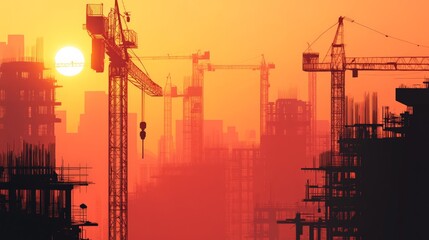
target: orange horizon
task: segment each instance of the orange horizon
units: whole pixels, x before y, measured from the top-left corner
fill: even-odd
[[[289,97],[307,101],[307,83],[308,73],[302,71],[302,54],[311,44],[311,50],[320,53],[320,59],[329,58],[329,48],[335,33],[335,27],[320,35],[337,21],[339,16],[346,16],[354,20],[345,22],[345,32],[346,56],[429,56],[429,43],[425,29],[429,22],[426,10],[429,6],[429,2],[422,1],[407,5],[399,0],[374,2],[367,0],[351,3],[337,0],[326,2],[286,2],[282,0],[244,2],[221,0],[215,2],[207,1],[149,1],[123,0],[127,11],[131,12],[131,22],[127,25],[139,35],[139,48],[135,50],[137,56],[189,55],[201,51],[210,51],[212,64],[259,64],[262,53],[267,61],[275,64],[276,68],[270,71],[269,101]],[[84,116],[85,95],[89,92],[107,93],[107,56],[104,73],[96,73],[90,68],[91,50],[91,38],[83,27],[87,1],[54,2],[46,0],[35,1],[25,1],[25,6],[17,2],[8,1],[1,4],[0,42],[6,42],[8,34],[21,34],[25,36],[25,46],[29,47],[35,44],[36,38],[43,37],[45,66],[55,73],[54,57],[58,50],[69,45],[79,48],[84,53],[85,65],[81,73],[72,77],[66,77],[56,73],[57,84],[63,86],[56,91],[58,101],[62,103],[56,110],[67,112],[66,128],[68,133],[75,133],[85,123],[79,122]],[[259,72],[246,70],[206,72],[204,78],[204,118],[208,120],[223,120],[224,132],[230,126],[235,126],[241,139],[249,131],[254,130],[259,137]],[[379,106],[390,106],[392,111],[398,113],[404,110],[405,106],[395,102],[395,88],[402,84],[410,85],[419,84],[428,76],[426,72],[359,72],[359,78],[351,78],[351,72],[346,72],[346,94],[358,102],[362,101],[365,93],[378,92]],[[192,74],[191,60],[153,61],[142,61],[151,78],[164,88],[167,75],[171,74],[173,84],[181,91],[184,79]],[[155,155],[159,152],[159,140],[163,133],[164,101],[162,97],[154,98],[146,96],[145,119],[148,124],[145,151]],[[317,116],[319,120],[330,120],[330,73],[317,73]],[[137,124],[141,121],[140,91],[129,84],[129,112],[134,113],[132,122]],[[182,119],[182,99],[173,99],[173,134],[175,130],[175,120]],[[114,1],[104,1],[104,14],[108,12]],[[92,153],[94,158],[106,155],[107,153]],[[138,138],[133,147],[139,150],[140,142]],[[102,180],[107,171],[95,177]],[[31,54],[31,48],[25,48],[26,55]],[[138,179],[137,169],[134,173],[134,179]],[[90,164],[93,159],[86,159]],[[141,163],[132,163],[136,166]]]

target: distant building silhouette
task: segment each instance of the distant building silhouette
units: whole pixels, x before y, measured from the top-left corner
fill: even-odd
[[[6,61],[22,61],[24,58],[24,35],[8,35],[8,42],[0,42],[0,63]]]
[[[296,99],[278,99],[275,103],[271,102],[268,106],[267,123],[267,134],[261,136],[261,156],[265,162],[266,179],[267,183],[266,194],[263,195],[269,198],[261,201],[293,204],[300,201],[304,195],[301,187],[305,180],[299,170],[305,165],[309,144],[310,122],[309,114],[310,108],[306,102]]]
[[[30,144],[43,145],[55,144],[54,125],[58,120],[55,116],[54,109],[59,103],[55,101],[55,96],[56,80],[50,77],[44,76],[44,64],[40,62],[33,62],[16,61],[2,63],[0,69],[0,150],[11,149],[15,147],[19,148],[24,141]]]
[[[203,149],[214,148],[219,148],[224,147],[223,130],[223,120],[203,120],[203,127],[204,130],[203,135],[203,139],[204,143],[202,146]],[[176,156],[175,163],[189,163],[191,159],[184,159],[184,138],[183,120],[176,120],[176,130],[175,143],[177,143],[172,145],[177,147],[175,149]],[[160,152],[162,155],[162,145],[160,145]],[[204,161],[203,159],[198,161]]]
[[[268,105],[266,128],[266,134],[261,136],[261,144],[260,148],[261,160],[255,164],[255,239],[277,239],[291,236],[288,232],[280,235],[276,220],[291,213],[297,209],[299,203],[304,196],[304,191],[302,187],[305,183],[305,175],[299,170],[306,165],[309,151],[310,139],[310,107],[308,103],[294,98],[289,98],[285,99],[278,99],[274,102],[270,102]]]

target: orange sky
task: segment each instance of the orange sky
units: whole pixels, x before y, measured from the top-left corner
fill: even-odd
[[[135,50],[138,55],[187,55],[199,50],[211,52],[212,64],[258,64],[262,53],[268,61],[276,64],[276,69],[271,72],[270,101],[276,100],[279,92],[290,92],[289,89],[298,89],[298,97],[307,100],[307,73],[301,71],[301,56],[308,42],[312,42],[319,34],[335,23],[340,15],[345,15],[361,23],[396,37],[429,46],[426,32],[429,20],[427,13],[429,2],[418,0],[410,4],[400,0],[378,1],[363,0],[359,1],[291,1],[279,0],[255,1],[219,0],[215,1],[167,0],[156,1],[124,0],[126,10],[131,12],[130,28],[139,33],[139,49]],[[84,91],[107,90],[107,73],[97,74],[89,66],[91,39],[82,27],[85,21],[85,3],[101,3],[97,1],[76,0],[72,1],[28,0],[24,1],[2,1],[0,9],[0,41],[7,41],[7,34],[24,34],[27,46],[35,44],[36,37],[43,37],[45,42],[45,60],[48,67],[53,67],[55,52],[65,45],[72,45],[83,50],[87,62],[82,73],[75,77],[65,77],[57,74],[58,83],[64,87],[57,90],[58,99],[63,103],[60,108],[68,111],[68,130],[75,131],[79,116],[83,109]],[[224,126],[236,125],[241,135],[247,130],[259,128],[259,73],[250,71],[219,71],[205,73],[205,119],[224,119]],[[349,22],[345,22],[346,56],[429,56],[429,48],[413,46],[381,36]],[[409,73],[393,72],[378,73],[361,71],[359,79],[351,79],[351,73],[347,73],[346,92],[360,100],[364,91],[378,91],[380,105],[390,104],[394,98],[394,88],[401,83],[420,83],[420,79],[409,80],[404,78],[422,78],[429,75],[424,72]],[[191,73],[190,61],[145,62],[145,66],[153,80],[164,87],[166,77],[170,72],[173,82],[181,88],[183,77]],[[146,146],[156,153],[158,138],[162,134],[163,98],[147,98],[146,110],[148,126]],[[318,119],[329,119],[329,73],[318,74]],[[325,55],[333,38],[335,28],[321,38],[313,47],[321,56]],[[140,108],[139,92],[130,85],[130,112],[138,112]],[[174,105],[173,119],[181,119],[182,110],[178,98]],[[115,1],[104,1],[106,14]],[[400,111],[401,107],[396,104],[393,109]]]

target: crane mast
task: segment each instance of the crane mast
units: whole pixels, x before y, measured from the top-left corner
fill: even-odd
[[[128,48],[137,48],[137,36],[135,32],[127,29],[123,29],[119,8],[117,0],[115,0],[115,4],[106,18],[103,14],[103,4],[88,4],[86,10],[86,28],[92,39],[91,67],[97,72],[104,72],[104,57],[106,52],[110,60],[108,72],[109,77],[108,90],[108,207],[108,218],[109,240],[128,240],[128,81],[151,96],[162,96],[162,90],[160,86],[155,83],[131,61],[128,52]]]
[[[332,161],[337,162],[339,154],[339,148],[338,141],[343,131],[345,123],[345,52],[343,38],[344,40],[344,34],[343,17],[340,17],[336,34],[333,42],[331,48],[331,141]]]
[[[317,76],[315,72],[309,72],[308,75],[308,101],[310,105],[310,150],[308,155],[309,159],[313,159],[315,157],[317,145],[316,141],[317,129],[317,111],[316,90],[316,82]]]
[[[173,153],[172,155],[173,147],[172,121],[172,98],[183,97],[183,94],[178,94],[176,85],[172,85],[171,76],[172,75],[168,74],[164,90],[164,143],[163,148],[161,154],[161,158],[162,164],[169,163],[173,163]]]

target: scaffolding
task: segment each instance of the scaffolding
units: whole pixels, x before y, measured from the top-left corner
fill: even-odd
[[[84,234],[83,227],[90,226],[97,226],[97,224],[87,220],[85,212],[87,207],[84,203],[80,205],[81,211],[77,212],[73,211],[72,198],[72,190],[76,187],[87,186],[90,182],[82,180],[86,175],[80,172],[84,168],[75,168],[55,167],[55,158],[50,150],[55,146],[35,146],[24,143],[22,152],[12,151],[3,152],[0,156],[0,231],[5,239],[51,239],[55,240],[66,239],[84,239]],[[77,178],[80,180],[72,180]]]
[[[336,157],[331,157],[331,153],[327,152],[320,154],[318,166],[303,168],[304,171],[313,171],[320,172],[323,176],[324,180],[322,184],[318,183],[317,179],[313,182],[307,181],[305,188],[305,195],[304,202],[310,202],[315,203],[324,207],[324,218],[313,216],[305,219],[301,218],[301,213],[297,212],[295,218],[290,218],[278,222],[282,224],[295,224],[296,230],[296,239],[300,239],[300,237],[303,233],[303,226],[309,227],[309,239],[314,240],[315,234],[320,240],[322,228],[326,229],[326,239],[361,239],[360,218],[362,210],[359,204],[362,196],[361,179],[361,168],[362,160],[360,152],[361,148],[360,143],[368,139],[378,139],[382,124],[377,124],[377,94],[372,94],[372,106],[370,103],[370,94],[365,94],[364,103],[355,103],[352,98],[347,98],[345,121],[347,123],[339,142],[339,155]],[[317,234],[313,233],[317,228]]]
[[[325,235],[324,239],[330,240],[335,239],[349,240],[374,239],[419,239],[427,235],[424,229],[425,223],[421,221],[427,210],[422,190],[427,186],[427,180],[425,174],[427,167],[426,147],[429,142],[428,136],[429,128],[427,124],[429,117],[428,110],[429,88],[396,88],[396,100],[408,106],[407,110],[399,115],[391,113],[388,107],[382,107],[382,113],[381,124],[376,123],[378,119],[377,106],[377,96],[373,95],[371,105],[367,94],[363,104],[355,104],[352,100],[348,99],[347,123],[344,127],[344,131],[339,140],[339,158],[332,158],[329,152],[319,155],[319,166],[304,169],[323,173],[324,179],[322,184],[307,182],[305,201],[318,203],[324,206],[324,218],[303,218],[298,212],[294,218],[290,218],[277,222],[281,224],[294,224],[296,229],[296,239],[299,240],[303,232],[303,227],[308,227],[310,232],[309,239],[314,240],[315,236],[320,240],[320,234]],[[372,111],[368,110],[372,104]],[[313,232],[317,228],[317,235]]]

